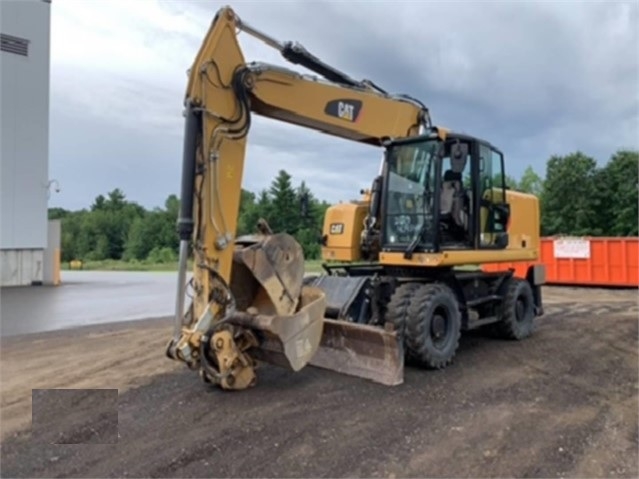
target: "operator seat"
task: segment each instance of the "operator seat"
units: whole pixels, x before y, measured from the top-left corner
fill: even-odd
[[[459,228],[467,229],[468,221],[468,215],[465,209],[465,192],[462,185],[462,176],[461,172],[455,172],[451,170],[447,170],[444,175],[442,183],[442,187],[440,197],[440,216],[441,220],[450,223]]]
[[[469,226],[470,198],[463,185],[462,173],[466,166],[469,155],[469,144],[458,141],[450,146],[450,164],[451,168],[444,173],[440,195],[440,226],[442,230],[442,239],[447,243],[449,239],[455,242],[464,242],[468,240],[470,235]]]

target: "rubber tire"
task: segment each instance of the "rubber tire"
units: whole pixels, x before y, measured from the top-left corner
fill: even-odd
[[[534,329],[534,321],[535,317],[534,306],[534,298],[532,289],[528,281],[518,278],[511,278],[507,284],[505,298],[501,310],[501,318],[499,322],[495,324],[495,329],[499,336],[509,339],[520,340],[525,338],[531,335]],[[517,311],[518,307],[517,302],[521,299],[524,303],[523,318],[519,321]]]
[[[392,295],[390,300],[386,306],[385,321],[392,323],[401,340],[405,343],[404,339],[407,319],[410,304],[415,292],[422,285],[419,283],[404,283],[397,287]],[[408,351],[405,346],[405,357],[410,358]]]
[[[419,365],[428,369],[442,369],[451,363],[457,351],[461,334],[461,315],[458,302],[455,294],[447,285],[436,283],[422,284],[415,292],[410,304],[406,323],[405,344],[411,358],[415,360]],[[431,332],[431,325],[436,312],[441,309],[445,311],[448,325],[443,347],[438,347],[434,344]]]

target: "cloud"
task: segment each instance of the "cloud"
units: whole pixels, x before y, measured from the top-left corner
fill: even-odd
[[[639,9],[634,2],[590,2],[577,5],[569,2],[438,3],[430,2],[387,2],[245,1],[233,7],[243,20],[281,40],[296,40],[330,64],[358,79],[369,78],[390,91],[408,93],[422,100],[430,109],[435,123],[480,136],[499,146],[506,153],[508,173],[517,178],[529,164],[543,174],[547,157],[580,149],[603,162],[619,147],[638,147],[638,35]],[[117,186],[146,206],[161,205],[168,194],[179,192],[182,132],[182,104],[188,69],[221,2],[197,1],[157,2],[138,0],[131,2],[52,2],[51,176],[60,179],[64,193],[52,196],[51,203],[75,208],[89,205],[95,196]],[[332,202],[356,198],[361,187],[368,187],[379,168],[381,151],[254,115],[245,168],[245,187],[254,191],[266,188],[279,169],[287,169],[297,183],[304,180],[318,197]],[[276,51],[242,33],[239,39],[247,60],[265,61],[304,71],[285,62]]]

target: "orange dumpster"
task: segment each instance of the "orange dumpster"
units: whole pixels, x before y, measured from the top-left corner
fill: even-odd
[[[528,267],[533,264],[543,264],[546,268],[546,283],[556,285],[634,287],[639,287],[639,237],[547,237],[541,239],[540,258],[538,262],[502,263],[487,264],[482,267],[485,271],[498,271],[511,268],[515,270],[515,275],[524,278]]]

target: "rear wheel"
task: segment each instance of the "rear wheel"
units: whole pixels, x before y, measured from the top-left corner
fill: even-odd
[[[445,285],[434,283],[421,285],[415,292],[410,304],[406,321],[405,342],[411,358],[415,359],[421,366],[432,369],[441,369],[450,364],[458,348],[461,331],[461,318],[457,298],[451,289]]]
[[[519,340],[530,336],[533,330],[535,313],[534,312],[534,301],[532,289],[528,281],[518,278],[513,278],[507,283],[505,298],[502,305],[501,318],[499,322],[495,324],[495,328],[500,335],[506,338]]]

